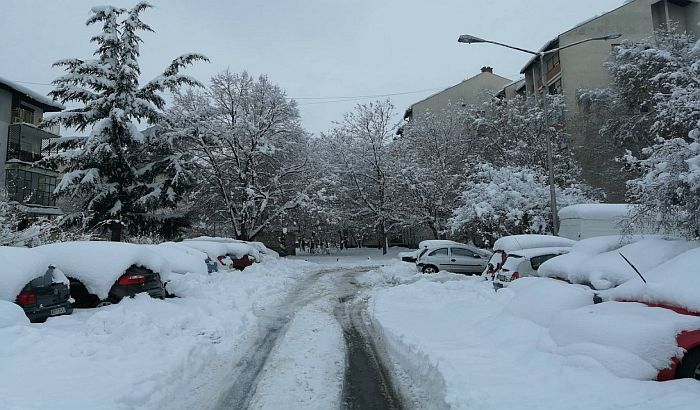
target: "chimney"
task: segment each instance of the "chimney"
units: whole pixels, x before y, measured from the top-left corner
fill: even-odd
[[[484,73],[488,72],[489,73],[493,73],[493,68],[489,66],[485,66],[481,68],[481,72]]]

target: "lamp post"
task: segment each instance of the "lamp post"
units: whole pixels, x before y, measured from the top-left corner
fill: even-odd
[[[558,234],[559,226],[556,197],[555,182],[553,164],[553,152],[551,138],[549,131],[547,96],[549,94],[546,82],[546,72],[544,64],[545,56],[555,53],[567,48],[591,41],[608,40],[616,39],[622,36],[620,33],[610,33],[599,36],[588,38],[549,50],[535,51],[517,47],[502,43],[484,39],[474,36],[466,34],[459,36],[458,42],[467,44],[482,43],[488,43],[512,49],[534,55],[539,59],[540,76],[542,84],[542,106],[544,117],[544,125],[546,141],[547,161],[550,190],[550,206],[552,214],[552,230],[555,235]]]

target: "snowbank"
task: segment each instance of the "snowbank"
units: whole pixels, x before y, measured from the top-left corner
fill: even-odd
[[[685,251],[697,247],[700,243],[681,240],[668,240],[659,238],[643,239],[636,237],[609,236],[605,237],[590,238],[583,240],[572,248],[570,253],[552,258],[541,265],[538,271],[539,276],[553,277],[564,279],[574,283],[589,284],[596,289],[609,289],[636,278],[636,273],[619,254],[622,254],[634,264],[641,272],[645,272]],[[623,246],[621,241],[636,241]]]
[[[216,404],[216,397],[229,387],[231,370],[239,363],[245,361],[250,341],[255,340],[257,324],[269,309],[280,303],[313,266],[303,262],[271,259],[233,275],[229,272],[216,272],[210,275],[192,274],[172,275],[170,286],[182,297],[162,300],[139,295],[100,309],[78,309],[72,315],[51,318],[44,324],[0,328],[0,408],[29,410],[54,409],[158,409],[183,410],[209,408]]]
[[[28,325],[30,322],[23,309],[15,303],[3,300],[0,300],[0,329],[12,326],[21,326]]]
[[[192,241],[200,241],[217,242],[231,244],[239,244],[246,245],[243,247],[235,247],[232,249],[240,249],[236,252],[248,252],[235,257],[239,258],[247,254],[256,257],[258,261],[262,259],[262,255],[273,257],[279,257],[279,254],[275,251],[268,248],[261,242],[253,241],[244,241],[223,237],[218,237],[200,236],[200,237],[189,239],[185,239],[185,242]],[[255,251],[251,251],[252,248]]]
[[[646,312],[639,306],[617,308],[590,304],[590,291],[544,278],[521,279],[505,290],[493,291],[491,283],[474,278],[437,283],[426,279],[376,291],[370,302],[371,321],[385,343],[391,360],[409,374],[405,384],[421,390],[425,408],[444,409],[610,409],[631,408],[649,410],[690,408],[700,400],[700,385],[694,380],[676,380],[662,383],[650,382],[655,376],[653,369],[663,367],[665,360],[679,351],[672,341],[676,330],[695,325],[666,315],[673,312]],[[625,321],[630,321],[630,326],[624,327]]]
[[[67,275],[81,281],[86,287],[89,292],[96,295],[101,299],[107,298],[110,289],[114,283],[127,269],[133,265],[144,267],[160,274],[161,280],[165,282],[169,278],[170,268],[167,260],[147,246],[126,243],[87,241],[65,242],[40,246],[33,249],[40,253],[48,260]]]
[[[237,259],[239,259],[246,255],[251,256],[254,260],[259,261],[263,260],[259,249],[260,246],[244,242],[232,240],[228,241],[204,240],[186,240],[180,243],[186,246],[205,252],[209,257],[215,260],[220,256],[230,255]],[[269,253],[273,258],[276,254]],[[265,245],[259,244],[263,247]]]
[[[43,276],[46,272],[50,263],[42,254],[31,249],[3,246],[0,249],[0,300],[4,300],[14,302],[17,296],[27,283],[36,278]]]
[[[213,260],[217,260],[218,256],[224,256],[227,254],[228,248],[226,244],[218,242],[208,241],[203,241],[187,240],[180,243],[184,246],[197,250],[204,253]]]
[[[524,235],[513,235],[500,238],[494,244],[493,249],[506,251],[508,253],[512,251],[531,248],[556,247],[561,247],[572,246],[577,242],[573,240],[550,235],[545,235],[528,234]]]
[[[616,288],[603,293],[603,297],[619,300],[632,300],[649,303],[670,305],[684,308],[696,312],[700,312],[700,263],[700,248],[695,247],[658,266],[651,270],[639,270],[647,281],[647,285],[640,281],[630,281]],[[697,247],[700,243],[694,242]]]

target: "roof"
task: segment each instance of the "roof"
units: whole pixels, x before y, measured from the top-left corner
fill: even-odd
[[[0,88],[4,88],[23,95],[42,108],[46,112],[54,112],[62,110],[66,108],[61,104],[48,97],[16,83],[3,77],[0,77]]]
[[[561,208],[558,213],[560,219],[576,219],[599,220],[618,220],[628,217],[632,209],[632,205],[626,204],[601,204],[583,204],[573,205]]]
[[[446,88],[438,92],[432,94],[412,104],[406,111],[408,114],[408,111],[412,110],[413,106],[414,106],[446,91],[459,86],[476,78],[485,75],[489,75],[497,77],[502,79],[510,83],[512,80],[490,72],[481,72],[477,74],[460,82],[460,83],[454,85]]]
[[[541,47],[538,51],[541,52],[546,51],[550,49],[555,45],[553,44],[557,44],[561,35],[561,34],[556,37],[550,40]],[[539,58],[539,55],[533,55],[523,68],[521,69],[520,74],[524,74],[527,69]]]

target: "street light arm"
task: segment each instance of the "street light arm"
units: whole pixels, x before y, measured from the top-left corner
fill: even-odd
[[[496,45],[516,50],[534,55],[538,55],[541,53],[534,51],[517,47],[493,41],[487,40],[483,40],[482,42]]]
[[[542,52],[546,55],[557,52],[561,50],[569,48],[584,43],[592,41],[605,40],[609,40],[618,38],[622,35],[618,33],[612,33],[607,35],[589,38],[581,40],[568,44],[564,46]]]

